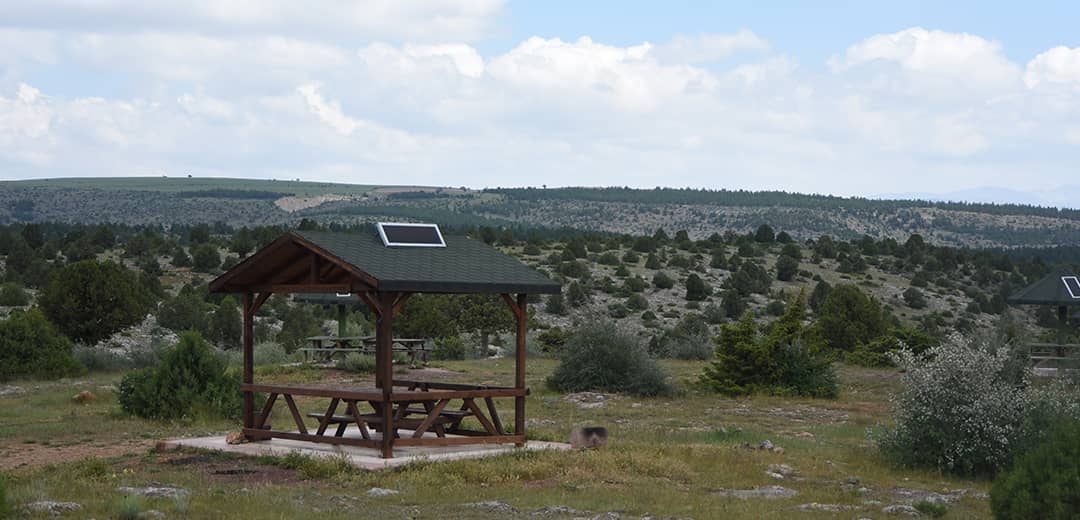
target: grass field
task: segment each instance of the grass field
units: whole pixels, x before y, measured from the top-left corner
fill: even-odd
[[[612,434],[608,446],[598,451],[523,453],[482,460],[417,465],[381,472],[356,471],[336,460],[315,460],[293,457],[254,460],[202,452],[156,453],[151,450],[155,439],[225,432],[237,426],[229,421],[196,419],[166,424],[121,416],[112,387],[120,374],[93,375],[76,381],[13,382],[23,393],[0,398],[0,459],[7,476],[9,499],[17,505],[39,500],[77,501],[85,507],[71,517],[116,518],[134,510],[155,509],[172,518],[463,518],[503,518],[521,516],[547,506],[564,506],[593,515],[614,510],[626,518],[647,514],[677,518],[827,518],[888,517],[881,508],[897,504],[914,504],[926,496],[946,498],[945,518],[980,518],[989,516],[986,481],[959,479],[933,472],[898,469],[881,460],[866,432],[889,419],[888,393],[898,385],[895,371],[840,367],[842,396],[836,401],[758,397],[734,400],[690,390],[684,397],[647,399],[616,395],[604,408],[583,409],[543,387],[543,380],[556,366],[552,359],[532,359],[529,364],[529,437],[563,442],[572,426],[606,425]],[[438,363],[433,373],[450,382],[504,383],[512,378],[513,362],[505,359]],[[368,379],[333,370],[263,366],[256,375],[259,381],[370,384]],[[191,494],[181,499],[126,499],[121,486],[147,486],[150,482],[181,487]],[[723,492],[773,485],[796,491],[796,497],[736,499]],[[684,386],[693,382],[703,362],[667,362],[663,363]],[[100,397],[87,406],[73,403],[70,396],[86,388]],[[782,480],[766,475],[769,464],[786,464],[794,471]],[[784,449],[783,454],[747,448],[767,439]],[[400,491],[388,497],[368,496],[368,490],[375,487]],[[501,505],[474,507],[466,504],[497,500],[521,513],[515,514]],[[301,407],[314,412],[322,402],[300,400]],[[287,422],[287,411],[278,410],[274,419]]]
[[[367,193],[376,186],[285,180],[239,179],[225,178],[147,177],[109,177],[107,178],[61,178],[0,182],[0,187],[21,188],[54,188],[87,189],[110,191],[132,190],[137,191],[173,192],[217,189],[267,191],[285,193],[292,193],[298,196],[316,196],[330,194],[350,195]]]

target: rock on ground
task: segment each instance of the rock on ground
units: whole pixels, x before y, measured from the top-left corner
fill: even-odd
[[[82,509],[82,505],[78,503],[72,502],[42,501],[37,501],[26,504],[23,508],[27,513],[45,513],[55,517]]]
[[[595,392],[581,392],[566,395],[562,398],[566,401],[572,403],[582,409],[589,409],[602,408],[606,406],[606,402],[615,399],[613,395]]]
[[[531,516],[554,516],[559,515],[572,516],[578,516],[588,514],[587,512],[578,510],[564,505],[559,505],[555,506],[546,506],[530,513]]]
[[[154,482],[150,482],[146,487],[119,487],[117,490],[123,493],[150,498],[182,499],[187,497],[191,494],[188,490],[172,486],[169,486]]]
[[[498,501],[482,501],[484,502],[467,503],[463,505],[466,507],[484,510],[493,513],[511,515],[518,514],[519,512],[516,508],[504,502]]]
[[[813,502],[814,503],[801,504],[793,509],[804,511],[837,512],[847,511],[854,509],[854,506],[833,504],[824,504]]]
[[[728,496],[742,499],[761,498],[769,499],[782,498],[789,498],[797,495],[797,491],[779,486],[764,486],[745,490],[725,489],[719,490],[715,493],[721,496]]]
[[[367,495],[375,497],[379,497],[390,496],[395,495],[400,493],[400,491],[391,489],[377,488],[371,488],[367,493]]]
[[[911,516],[920,516],[920,512],[913,506],[902,504],[897,505],[893,505],[882,508],[882,512],[887,514]]]

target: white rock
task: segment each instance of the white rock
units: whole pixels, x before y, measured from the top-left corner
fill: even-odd
[[[391,489],[377,488],[371,488],[367,493],[367,495],[375,497],[380,497],[396,495],[400,493],[400,491]]]

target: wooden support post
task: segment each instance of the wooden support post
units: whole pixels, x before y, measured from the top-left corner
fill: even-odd
[[[527,294],[518,294],[517,299],[517,309],[515,313],[517,321],[516,338],[516,359],[515,388],[523,390],[526,386],[526,354],[527,314]],[[524,439],[526,418],[525,417],[525,396],[516,396],[515,401],[515,425],[514,434]],[[524,441],[516,445],[520,447],[524,446]]]
[[[249,292],[244,294],[243,307],[243,364],[242,383],[247,384],[253,384],[253,346],[254,342],[253,333],[253,321],[256,310],[255,302],[253,293]],[[254,403],[253,392],[244,390],[243,395],[243,422],[244,428],[255,428]]]
[[[346,324],[348,316],[348,309],[346,305],[342,304],[337,304],[338,310],[338,332],[339,338],[348,336]]]
[[[382,420],[382,436],[381,449],[383,458],[393,458],[393,444],[395,432],[393,413],[393,405],[391,398],[393,385],[392,350],[394,305],[397,294],[380,292],[377,296],[378,300],[379,314],[376,330],[376,386],[382,390],[383,401],[379,410]]]

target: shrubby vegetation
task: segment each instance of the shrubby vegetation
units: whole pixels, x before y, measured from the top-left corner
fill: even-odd
[[[67,338],[58,333],[54,326],[37,310],[16,311],[7,319],[0,322],[0,380],[29,376],[33,377],[54,378],[73,374],[82,370],[82,366],[76,361],[72,354],[72,344]]]
[[[728,395],[744,395],[760,391],[783,395],[789,394],[816,397],[836,397],[838,390],[835,376],[828,361],[813,353],[804,344],[805,328],[803,324],[806,305],[801,297],[793,301],[784,315],[774,323],[767,334],[762,334],[751,313],[746,314],[735,324],[723,325],[717,339],[716,358],[702,373],[701,382],[707,388]]]
[[[42,292],[38,301],[48,319],[62,332],[73,340],[93,344],[122,329],[140,322],[145,316],[153,301],[153,295],[140,283],[136,274],[118,264],[107,261],[83,260],[64,267]]]
[[[362,374],[374,373],[376,369],[376,362],[374,356],[360,354],[355,352],[348,354],[336,363],[336,368],[344,371]]]
[[[1003,520],[1025,520],[1029,519],[1060,520],[1080,518],[1080,422],[1068,421],[1057,426],[1046,441],[1020,456],[1012,466],[997,477],[990,492],[991,506],[995,518]]]
[[[158,419],[178,419],[200,413],[208,413],[229,417],[239,417],[242,405],[239,387],[241,380],[239,372],[228,370],[225,361],[215,354],[204,339],[197,332],[187,332],[182,335],[177,345],[163,354],[161,363],[157,368],[128,373],[119,384],[119,399],[121,407],[127,413],[145,418]]]
[[[547,382],[554,390],[566,392],[595,391],[619,392],[645,396],[670,395],[675,391],[667,375],[634,336],[618,329],[610,322],[591,322],[583,324],[573,331],[563,350],[560,363]]]
[[[21,285],[14,282],[0,284],[0,306],[24,306],[29,304],[30,300],[29,296]]]
[[[1080,400],[1075,390],[1058,386],[1032,386],[1027,379],[1026,357],[1016,355],[1015,347],[996,336],[970,337],[952,334],[941,345],[929,348],[921,357],[906,349],[896,356],[896,364],[902,369],[904,388],[895,398],[896,424],[879,435],[878,442],[884,454],[899,465],[933,468],[962,475],[990,475],[1006,467],[1018,452],[1038,441],[1058,417],[1080,417]]]

